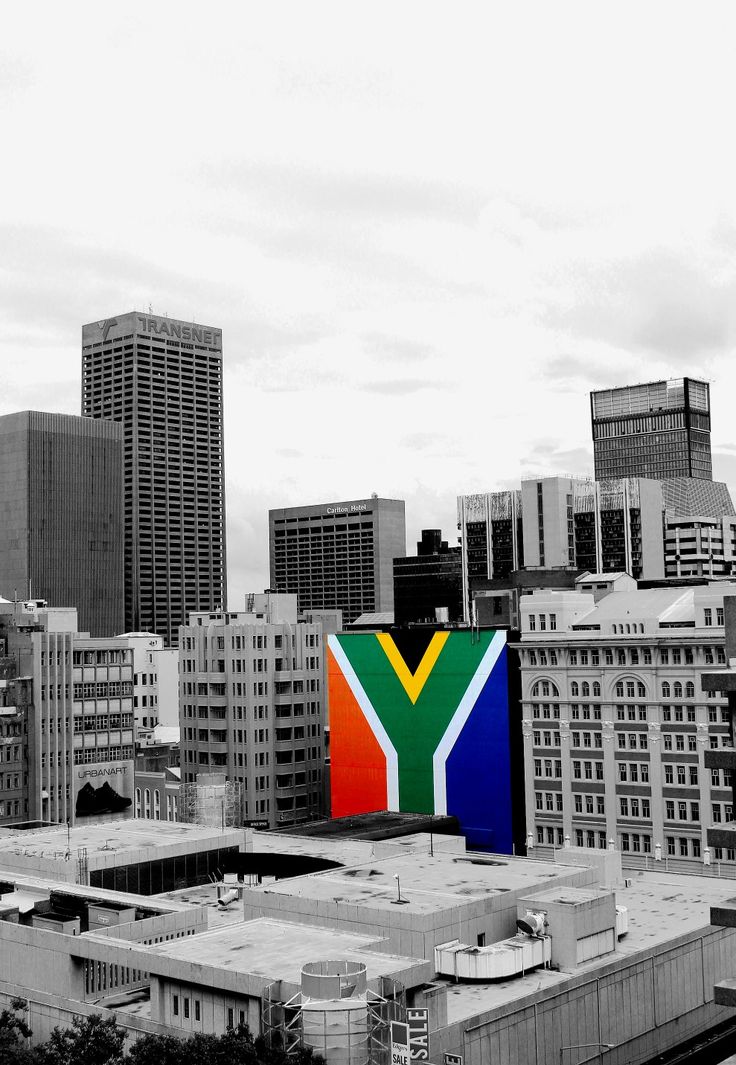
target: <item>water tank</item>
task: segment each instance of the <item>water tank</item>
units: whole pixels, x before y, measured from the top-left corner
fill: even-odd
[[[368,1065],[370,1054],[370,1022],[367,998],[367,982],[366,965],[341,959],[310,963],[304,966],[301,973],[302,1020],[303,1042],[326,1060],[327,1065]]]

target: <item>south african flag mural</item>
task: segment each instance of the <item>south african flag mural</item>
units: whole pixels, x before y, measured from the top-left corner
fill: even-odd
[[[392,634],[356,633],[328,636],[328,665],[332,810],[333,817],[382,810],[456,815],[470,846],[511,854],[512,832],[506,632],[399,630]]]

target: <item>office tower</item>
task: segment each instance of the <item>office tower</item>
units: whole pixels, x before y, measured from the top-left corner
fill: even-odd
[[[423,530],[415,556],[394,559],[394,616],[396,625],[442,620],[454,623],[463,620],[461,548],[457,547],[449,548],[447,541],[441,540],[441,530]]]
[[[83,326],[82,412],[86,417],[122,423],[124,438],[125,608],[125,621],[117,631],[149,631],[163,636],[167,646],[177,645],[178,629],[192,610],[210,610],[224,606],[226,598],[222,364],[222,337],[221,330],[146,314],[129,313]]]
[[[345,624],[352,623],[361,613],[393,611],[393,559],[406,554],[405,501],[371,497],[370,499],[270,510],[269,515],[270,567],[271,587],[277,592],[297,595],[299,611],[341,608]]]
[[[249,596],[249,611],[232,613],[193,613],[181,634],[180,673],[181,766],[183,786],[194,783],[200,774],[224,773],[229,781],[240,784],[243,798],[242,818],[248,823],[273,827],[315,819],[322,814],[324,747],[324,679],[322,625],[297,621],[296,596],[267,594]]]
[[[563,845],[606,848],[612,840],[630,868],[661,859],[671,870],[696,871],[711,859],[724,861],[729,876],[736,871],[732,844],[713,839],[717,849],[706,856],[709,827],[733,820],[731,776],[733,761],[727,683],[701,684],[703,674],[726,665],[727,650],[724,635],[724,596],[733,595],[736,586],[724,582],[711,585],[634,590],[632,580],[613,574],[608,580],[579,578],[577,591],[539,591],[521,597],[521,661],[527,832],[535,854],[547,855]]]
[[[27,807],[21,820],[69,823],[74,824],[101,817],[130,817],[133,813],[133,765],[132,651],[116,638],[92,638],[78,631],[76,609],[50,608],[40,601],[18,604],[1,601],[0,606],[0,640],[18,678],[30,678],[31,690],[26,694],[27,758]]]
[[[660,479],[684,477],[712,480],[712,470],[710,434],[710,399],[708,383],[688,378],[681,378],[591,392],[591,410],[596,480],[627,477],[638,477]]]
[[[0,594],[9,599],[43,598],[52,606],[76,606],[81,629],[95,636],[112,635],[121,628],[123,597],[122,430],[119,426],[68,415],[27,411],[0,416]]]

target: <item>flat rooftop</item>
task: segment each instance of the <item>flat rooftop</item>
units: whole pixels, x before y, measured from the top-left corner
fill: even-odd
[[[503,895],[511,891],[529,892],[549,886],[567,877],[578,878],[587,871],[583,865],[468,852],[456,853],[436,849],[432,857],[425,848],[413,849],[408,844],[405,852],[377,858],[349,868],[339,868],[284,880],[250,889],[247,901],[257,906],[257,895],[263,891],[288,896],[348,903],[391,914],[396,913],[397,883],[395,876],[399,877],[404,914],[428,914],[438,912],[484,898]]]
[[[62,825],[18,832],[8,828],[0,829],[0,868],[17,868],[36,859],[67,866],[78,859],[80,848],[86,849],[89,868],[98,868],[103,865],[118,865],[122,855],[129,855],[132,862],[135,852],[157,850],[165,856],[175,854],[179,848],[184,852],[230,847],[241,847],[244,841],[244,830],[222,830],[203,826],[132,818],[114,821],[87,823],[71,828],[68,837],[66,826]]]
[[[465,853],[465,840],[463,836],[420,832],[382,839],[326,836],[306,834],[293,835],[252,830],[246,830],[245,852],[257,854],[279,854],[320,858],[345,866],[353,866],[391,855],[417,851],[451,851],[457,853]]]
[[[641,951],[672,944],[681,936],[706,928],[710,925],[710,907],[726,900],[734,894],[734,880],[709,876],[689,876],[673,873],[643,872],[638,874],[627,871],[632,880],[631,888],[620,886],[615,889],[617,904],[627,906],[629,922],[628,934],[618,941],[616,951],[579,966],[573,972],[558,972],[539,968],[524,976],[494,983],[474,984],[456,984],[446,979],[448,1000],[448,1024],[473,1017],[479,1013],[510,1003],[549,987],[561,985],[581,973],[593,972],[619,958],[631,959]]]
[[[369,981],[384,976],[396,976],[418,966],[426,967],[427,961],[370,949],[378,941],[373,937],[303,924],[299,924],[265,918],[258,918],[199,934],[146,947],[147,953],[192,964],[204,965],[261,978],[266,981],[282,980],[299,985],[302,966],[317,959],[336,958],[365,963]],[[150,966],[155,972],[155,962]]]

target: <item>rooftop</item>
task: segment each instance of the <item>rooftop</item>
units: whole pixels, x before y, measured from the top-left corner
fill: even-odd
[[[425,960],[396,955],[370,949],[376,942],[375,937],[268,918],[258,918],[199,934],[150,946],[147,950],[153,955],[180,960],[192,964],[205,965],[262,978],[266,981],[281,980],[296,984],[300,983],[301,967],[316,959],[337,958],[360,962],[366,964],[368,980],[384,976],[397,975],[409,969],[426,964]]]
[[[623,956],[632,956],[647,949],[673,943],[677,938],[710,926],[710,906],[726,900],[735,893],[733,880],[709,876],[690,876],[663,872],[627,873],[633,879],[631,888],[619,887],[615,889],[617,904],[627,906],[630,926],[627,935],[618,941],[616,951],[579,966],[571,973],[542,969],[534,970],[528,975],[494,983],[474,984],[448,983],[448,1023],[459,1021],[535,993],[553,985],[559,985],[581,973],[594,971]]]
[[[480,899],[503,895],[510,891],[532,890],[564,876],[578,877],[585,870],[579,866],[498,855],[449,852],[436,848],[432,857],[423,845],[419,849],[408,844],[405,852],[371,860],[349,868],[338,868],[273,883],[252,890],[249,901],[257,906],[257,894],[261,891],[316,900],[329,900],[393,914],[397,891],[396,876],[400,878],[401,897],[405,902],[401,911],[404,915],[423,915],[439,912]]]
[[[61,825],[20,832],[9,828],[0,828],[0,868],[21,868],[41,860],[64,866],[77,859],[80,848],[85,848],[90,868],[121,864],[121,857],[126,856],[133,862],[132,854],[143,850],[173,853],[182,848],[187,851],[241,846],[244,840],[244,830],[221,830],[198,825],[130,818],[105,822],[84,823],[71,829],[67,837],[67,826]]]

